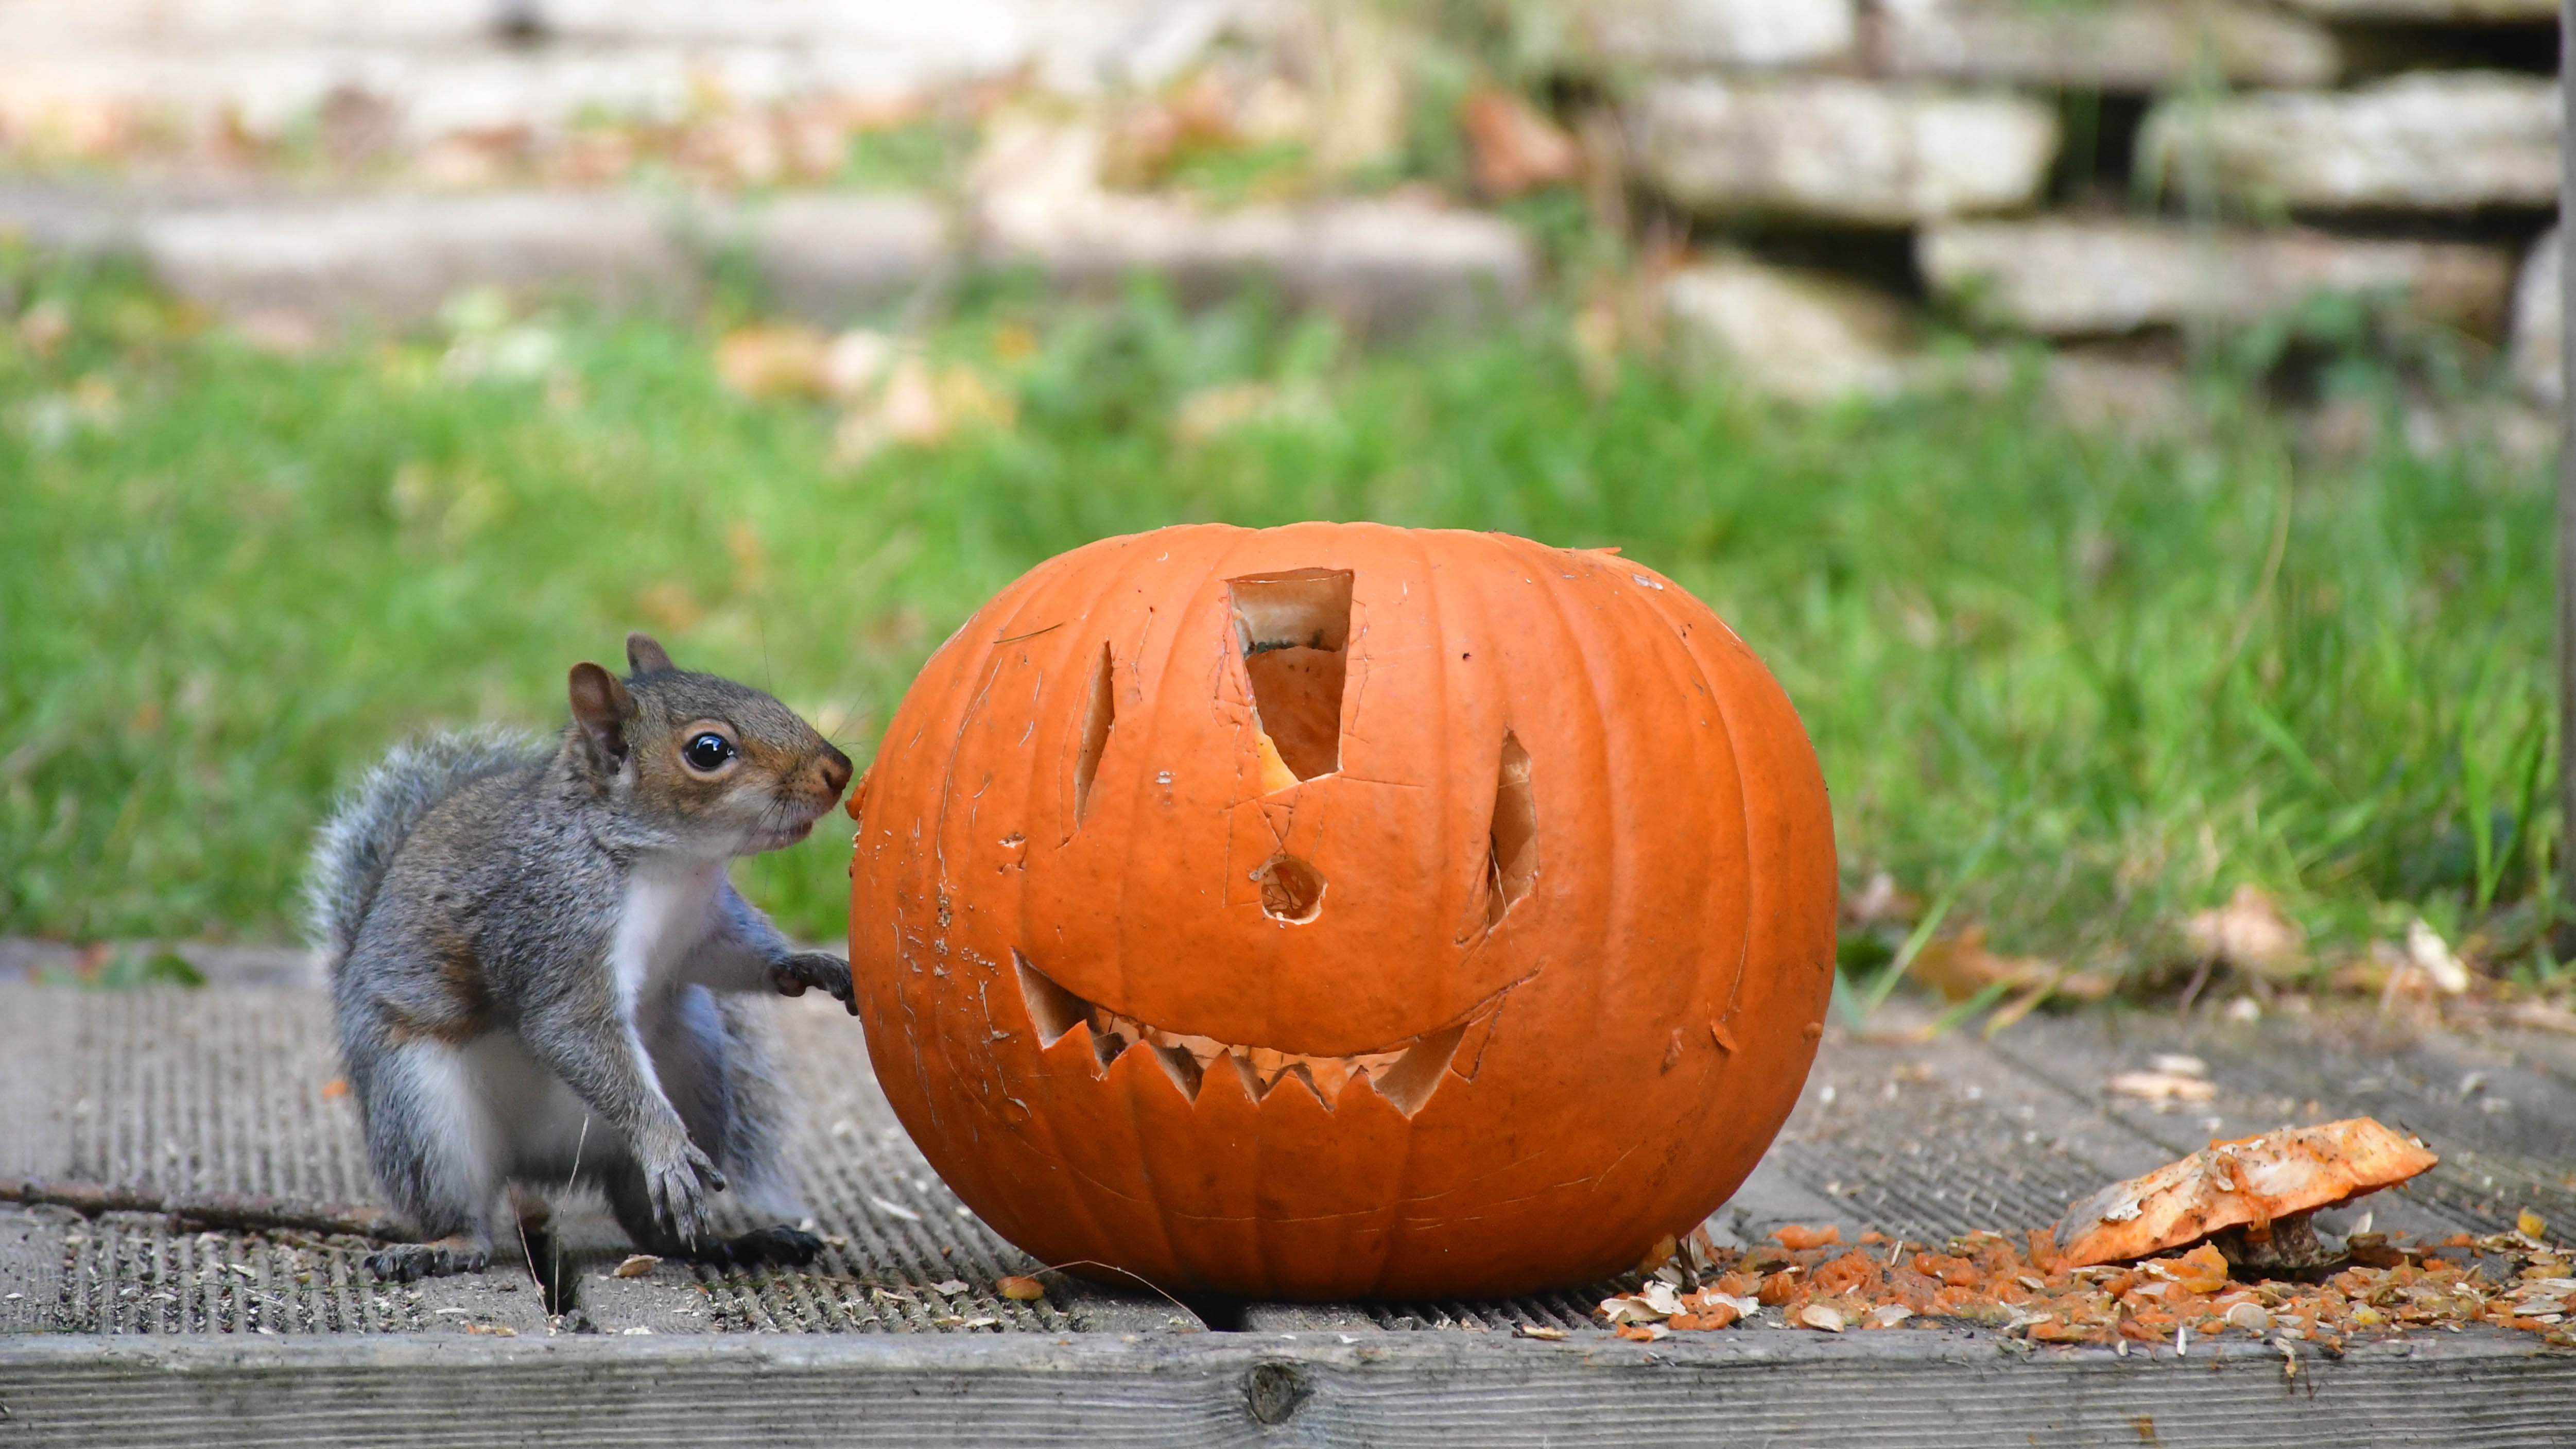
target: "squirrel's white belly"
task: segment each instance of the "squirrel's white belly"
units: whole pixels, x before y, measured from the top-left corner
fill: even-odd
[[[628,1018],[650,1026],[676,974],[711,931],[714,900],[723,878],[723,860],[664,861],[647,858],[636,863],[628,882],[607,959]]]
[[[499,1138],[498,1164],[507,1175],[570,1178],[585,1156],[595,1165],[618,1152],[620,1145],[613,1130],[592,1119],[588,1108],[554,1070],[538,1059],[513,1030],[492,1031],[457,1050],[464,1061],[461,1076],[476,1097],[484,1129]]]

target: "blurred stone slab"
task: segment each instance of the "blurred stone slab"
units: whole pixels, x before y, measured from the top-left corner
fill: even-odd
[[[36,938],[0,936],[0,984],[53,978],[76,980],[118,959],[142,961],[164,955],[176,957],[214,986],[314,986],[322,984],[321,966],[311,951],[299,946],[273,946],[142,939],[93,943],[85,946]],[[5,1154],[0,1154],[0,1169],[7,1166]]]
[[[2561,230],[2554,226],[2532,245],[2524,260],[2514,292],[2508,369],[2515,386],[2529,399],[2553,409],[2564,404],[2565,394],[2563,346],[2564,324],[2562,281],[2564,244]]]
[[[2561,99],[2554,80],[2493,71],[2410,74],[2344,93],[2266,92],[2211,101],[2169,99],[2152,109],[2139,136],[2138,167],[2161,180],[2168,195],[2179,195],[2194,175],[2205,174],[2219,196],[2249,207],[2324,210],[2462,211],[2483,207],[2549,207],[2558,197]]]
[[[924,197],[897,193],[802,193],[744,206],[723,228],[724,234],[748,256],[783,311],[820,322],[842,322],[905,295],[958,257],[960,240],[951,213]]]
[[[1563,0],[1557,8],[1603,58],[1653,66],[1775,66],[1826,61],[1851,53],[1856,35],[1856,7],[1851,0]]]
[[[1985,323],[2052,336],[2112,335],[2195,320],[2244,320],[2291,307],[2313,293],[2383,293],[2397,299],[2409,315],[2491,335],[2502,323],[2515,260],[2502,248],[2467,243],[2356,239],[2308,231],[2198,230],[2179,224],[2148,221],[2047,219],[2023,222],[1961,222],[1928,227],[1917,239],[1918,262],[1935,293],[1957,300]]]
[[[2556,21],[2561,11],[2555,0],[2277,0],[2287,8],[2332,22],[2443,23],[2547,23]]]
[[[1267,9],[1261,0],[970,0],[931,6],[838,3],[834,0],[742,0],[723,6],[660,0],[386,0],[366,5],[303,0],[0,0],[0,116],[135,101],[195,112],[231,112],[263,134],[308,114],[335,91],[360,91],[386,102],[414,134],[559,121],[588,106],[671,113],[718,93],[743,102],[819,93],[896,93],[1028,68],[1056,88],[1083,90],[1129,75],[1140,56],[1187,57],[1235,16]]]
[[[517,291],[575,291],[616,306],[693,295],[698,271],[650,200],[621,192],[519,192],[452,196],[396,195],[250,205],[144,216],[137,228],[140,251],[157,276],[179,296],[231,311],[273,310],[324,316],[366,315],[396,322],[424,318],[461,289],[489,285]]]
[[[979,256],[987,265],[1035,268],[1057,285],[1078,289],[1103,287],[1140,272],[1164,276],[1184,299],[1199,300],[1255,285],[1274,284],[1294,303],[1330,309],[1367,330],[1401,329],[1441,316],[1473,316],[1528,295],[1538,264],[1529,240],[1507,221],[1404,195],[1209,210],[1180,197],[1108,191],[1098,184],[1101,137],[1092,126],[1006,122],[995,126],[970,176]]]
[[[1680,204],[1702,214],[1772,216],[1827,223],[1899,227],[1950,216],[2021,208],[2034,201],[2060,142],[2054,109],[2037,100],[2006,94],[1978,94],[1817,76],[1758,80],[1699,78],[1662,82],[1649,88],[1629,116],[1637,177]]]
[[[2320,25],[2265,6],[2180,0],[2115,0],[2077,5],[2034,5],[2025,0],[1882,0],[1875,13],[1869,50],[1874,70],[1890,76],[2096,88],[2113,91],[2155,91],[2178,87],[2195,78],[2205,52],[2217,75],[2232,83],[2294,88],[2331,85],[2341,70],[2336,39]]]
[[[1715,254],[1673,274],[1662,283],[1661,300],[1666,314],[1679,329],[1687,351],[1723,369],[1725,375],[1751,393],[1805,403],[1823,403],[1850,396],[1884,396],[1897,390],[1904,381],[1909,316],[1895,299],[1831,274],[1770,265],[1739,255]]]

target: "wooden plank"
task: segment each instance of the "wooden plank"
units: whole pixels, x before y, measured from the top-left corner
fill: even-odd
[[[1776,1329],[1647,1346],[1598,1337],[1553,1344],[1476,1335],[1211,1335],[1127,1342],[1105,1335],[828,1336],[511,1340],[395,1336],[320,1342],[29,1336],[0,1342],[0,1442],[26,1446],[547,1445],[1018,1445],[1113,1437],[1119,1445],[1331,1444],[1632,1445],[1640,1442],[1821,1443],[2305,1446],[2326,1442],[2565,1445],[2576,1392],[2576,1354],[2539,1348],[2529,1336],[2477,1331],[2360,1347],[2339,1362],[2303,1356],[2293,1377],[2278,1350],[2252,1341],[2121,1359],[2103,1350],[2018,1350],[1977,1334],[1898,1331],[1834,1337]]]

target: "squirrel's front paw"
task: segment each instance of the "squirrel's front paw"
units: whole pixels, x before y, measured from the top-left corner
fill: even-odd
[[[395,1243],[367,1254],[364,1265],[380,1279],[407,1283],[421,1278],[483,1272],[489,1266],[489,1248],[462,1235],[420,1243]]]
[[[656,1222],[683,1242],[693,1245],[709,1237],[704,1194],[726,1190],[726,1179],[706,1154],[683,1135],[675,1147],[649,1155],[643,1169],[647,1194]]]
[[[809,988],[819,988],[844,1003],[851,1015],[859,1014],[851,971],[846,961],[824,953],[812,952],[793,955],[772,968],[773,984],[781,995],[800,996]]]

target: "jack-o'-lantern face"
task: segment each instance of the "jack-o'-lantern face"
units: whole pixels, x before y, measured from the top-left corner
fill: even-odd
[[[1615,557],[1496,536],[1304,524],[1262,533],[1209,525],[1104,541],[1040,566],[977,614],[931,661],[896,716],[860,794],[851,945],[873,1060],[891,1101],[936,1167],[988,1223],[1045,1260],[1098,1259],[1170,1288],[1279,1297],[1504,1293],[1611,1272],[1715,1207],[1747,1173],[1797,1096],[1830,984],[1834,876],[1830,822],[1811,750],[1778,686],[1716,617],[1670,582]]]

